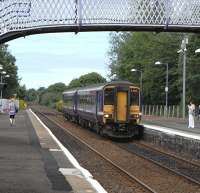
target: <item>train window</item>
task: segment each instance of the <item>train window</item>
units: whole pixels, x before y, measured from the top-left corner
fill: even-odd
[[[65,104],[69,109],[72,105],[72,96],[65,96],[64,99]]]
[[[131,105],[139,105],[139,91],[138,90],[134,90],[132,91],[131,89],[130,96],[130,101]]]
[[[109,88],[105,90],[104,93],[104,105],[114,105],[114,89],[113,88]]]

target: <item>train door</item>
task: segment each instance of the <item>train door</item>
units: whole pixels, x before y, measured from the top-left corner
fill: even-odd
[[[103,115],[103,98],[102,95],[103,97],[103,92],[101,91],[97,91],[96,94],[96,116],[101,115]]]
[[[128,104],[127,106],[128,100],[127,101],[128,97],[128,92],[126,91],[118,91],[117,94],[117,121],[126,121],[127,119],[127,108]]]
[[[77,100],[78,95],[77,97],[77,93],[76,91],[72,97],[73,109],[73,110],[76,115],[77,111],[77,102],[78,98]]]

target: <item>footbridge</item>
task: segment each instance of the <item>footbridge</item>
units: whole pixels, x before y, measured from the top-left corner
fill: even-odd
[[[93,31],[171,31],[194,32],[200,32],[200,0],[0,0],[0,44],[16,38],[33,34],[59,32],[70,32]]]

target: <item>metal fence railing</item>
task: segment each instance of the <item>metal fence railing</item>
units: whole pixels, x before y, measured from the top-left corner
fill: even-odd
[[[0,113],[7,113],[9,108],[9,101],[11,100],[7,99],[0,99]],[[18,108],[19,108],[19,100],[15,100],[15,103]]]
[[[143,115],[156,116],[165,117],[180,118],[182,117],[182,113],[179,105],[176,105],[168,106],[167,110],[166,107],[163,105],[143,105],[142,108],[142,113]]]
[[[130,31],[140,30],[157,31],[192,31],[199,32],[200,28],[200,0],[0,0],[0,40],[2,43],[13,38],[19,37],[36,33],[41,33],[71,31],[71,32],[104,30],[109,31],[119,31],[123,30]]]

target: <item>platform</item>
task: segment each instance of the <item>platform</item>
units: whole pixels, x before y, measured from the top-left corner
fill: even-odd
[[[153,116],[144,116],[142,122],[146,128],[154,129],[157,130],[176,135],[179,135],[185,137],[196,139],[200,140],[200,119],[199,121],[196,117],[195,120],[195,128],[188,128],[188,120],[186,119],[168,118]]]
[[[89,172],[83,169],[73,157],[59,142],[53,135],[30,110],[19,112],[16,116],[16,125],[10,126],[8,115],[0,114],[0,192],[5,193],[95,193],[105,191],[96,180],[94,180]]]
[[[176,130],[188,132],[193,133],[199,133],[200,135],[200,119],[199,119],[195,117],[195,127],[194,129],[190,128],[188,128],[188,119],[176,118],[168,118],[156,116],[143,116],[143,123],[146,124],[151,125],[155,125],[163,127],[171,128]]]
[[[182,119],[168,118],[152,116],[144,116],[142,122],[145,128],[144,133],[144,140],[154,144],[160,146],[167,148],[180,154],[186,154],[194,158],[195,159],[200,159],[200,121],[197,119],[195,119],[195,127],[194,129],[190,128],[188,128],[188,123],[187,119]]]

